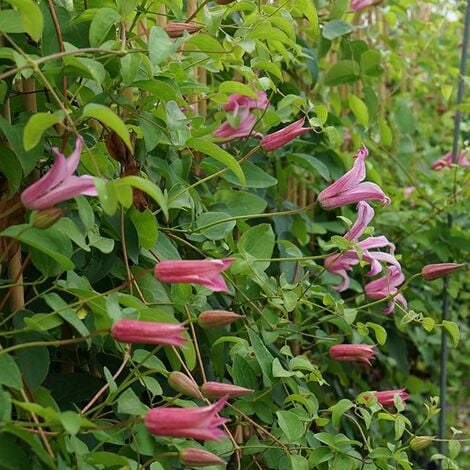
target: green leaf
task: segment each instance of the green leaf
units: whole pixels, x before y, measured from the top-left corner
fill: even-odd
[[[143,404],[132,389],[128,388],[120,395],[117,404],[117,412],[119,413],[132,415],[137,416],[142,416],[148,411],[148,407]]]
[[[365,103],[359,98],[353,94],[349,94],[348,99],[349,105],[353,113],[356,118],[357,122],[367,128],[369,124],[369,114],[368,109]]]
[[[392,145],[393,139],[392,132],[390,127],[385,119],[379,119],[379,123],[380,141],[383,145],[388,146]]]
[[[143,248],[153,248],[157,241],[158,237],[158,224],[156,218],[148,208],[141,212],[132,206],[128,213],[128,215],[136,230],[139,238],[139,242]]]
[[[312,0],[295,0],[295,5],[305,16],[309,21],[315,32],[318,28],[318,17],[316,9],[315,4]]]
[[[130,140],[129,133],[125,124],[111,109],[103,105],[94,103],[88,103],[83,109],[81,118],[93,118],[101,122],[115,132],[124,142],[129,149],[133,152],[133,149]]]
[[[283,410],[275,412],[277,417],[279,426],[288,440],[288,442],[295,442],[299,439],[304,435],[304,426],[302,422],[298,416],[294,412]]]
[[[451,459],[455,460],[460,452],[461,448],[461,443],[457,440],[453,439],[451,440],[450,440],[448,445],[449,447],[449,454]]]
[[[31,37],[34,41],[38,42],[41,37],[43,29],[43,18],[42,13],[38,5],[32,0],[6,0],[14,7],[16,7],[21,14],[22,21],[24,29]]]
[[[89,32],[89,39],[91,47],[98,47],[105,41],[108,34],[112,27],[120,18],[120,14],[115,10],[111,8],[106,7],[98,9],[91,22]]]
[[[260,366],[263,373],[264,382],[266,386],[271,385],[273,377],[272,374],[272,363],[274,359],[262,340],[256,333],[249,329],[248,333],[253,349],[257,361]]]
[[[210,240],[220,240],[224,239],[226,235],[232,231],[236,224],[236,221],[232,220],[226,220],[231,217],[227,214],[222,212],[205,212],[196,219],[196,228],[195,232],[202,235]]]
[[[0,349],[0,385],[5,385],[12,388],[20,390],[23,388],[20,371],[16,363],[12,357],[8,354],[4,353]]]
[[[240,165],[234,157],[214,143],[201,138],[192,138],[187,141],[188,146],[193,149],[211,157],[225,165],[228,168],[235,174],[242,185],[246,185],[246,178]]]
[[[267,203],[265,199],[251,193],[243,191],[239,191],[228,189],[222,189],[217,191],[214,195],[218,206],[222,206],[222,210],[232,216],[243,216],[263,213],[267,206]]]
[[[230,94],[234,93],[243,95],[251,97],[256,99],[258,94],[248,86],[242,83],[233,81],[225,81],[220,84],[219,89],[219,93]]]
[[[442,325],[446,330],[448,332],[452,339],[454,344],[452,345],[455,347],[458,345],[460,337],[460,333],[459,328],[457,324],[451,321],[445,320],[443,320]]]
[[[26,151],[30,150],[40,143],[42,135],[46,129],[62,121],[65,115],[63,111],[60,110],[53,113],[37,113],[31,116],[24,129],[23,140],[23,145]]]
[[[320,160],[312,155],[300,153],[293,154],[287,154],[287,160],[301,167],[306,169],[312,173],[317,173],[324,179],[328,181],[330,179],[330,175],[328,167]]]
[[[0,234],[2,236],[13,238],[33,247],[39,251],[46,254],[55,260],[63,269],[68,270],[74,269],[74,264],[71,259],[72,253],[72,246],[70,240],[57,230],[51,227],[45,230],[36,229],[26,224],[22,224],[9,227]]]
[[[21,371],[29,387],[32,391],[36,391],[46,378],[49,372],[50,362],[49,351],[47,347],[40,346],[42,347],[30,347],[16,351],[16,360]],[[38,335],[29,333],[18,335],[18,342],[24,343],[34,341],[42,338]],[[29,324],[25,321],[27,325]]]
[[[126,176],[115,181],[116,188],[118,189],[122,186],[130,185],[135,188],[139,189],[149,195],[160,207],[167,220],[168,218],[168,207],[166,199],[161,190],[159,186],[149,180],[136,176]]]
[[[381,325],[371,322],[366,322],[366,326],[373,329],[378,343],[381,345],[385,344],[385,343],[387,339],[387,331]]]
[[[234,384],[251,389],[256,390],[258,386],[258,380],[255,372],[248,362],[244,357],[239,354],[234,354],[232,367],[231,374],[233,378]]]
[[[260,224],[251,228],[242,235],[239,241],[238,246],[240,253],[248,255],[248,259],[257,258],[267,259],[271,257],[273,252],[275,240],[274,233],[270,224]],[[269,260],[265,262],[256,262],[255,268],[258,270],[263,271],[267,269],[270,263]]]
[[[3,390],[3,387],[0,387],[0,423],[10,421],[11,419],[12,406],[10,394]],[[1,442],[0,445],[0,457],[5,455],[1,449]],[[0,465],[3,463],[0,459]],[[2,439],[0,442],[4,441]]]
[[[272,364],[272,374],[274,378],[278,378],[295,376],[296,374],[295,372],[284,369],[280,362],[278,358],[275,358]]]
[[[342,60],[337,63],[330,68],[325,78],[325,84],[328,86],[334,86],[346,83],[350,83],[356,81],[360,79],[360,68],[358,63],[352,60]]]
[[[322,30],[322,34],[326,39],[331,40],[349,33],[353,31],[352,25],[344,21],[340,20],[332,20],[325,24]]]
[[[59,414],[59,419],[66,432],[71,435],[76,435],[80,429],[81,423],[81,418],[79,414],[72,411],[66,411]]]
[[[354,406],[353,402],[347,399],[341,399],[339,402],[329,408],[330,411],[332,411],[332,423],[334,427],[338,427],[341,418],[344,414],[344,413],[350,409]]]
[[[105,213],[109,215],[113,215],[116,211],[118,206],[118,200],[116,188],[114,181],[107,181],[101,178],[94,177],[94,181],[98,196],[101,206]]]
[[[362,72],[366,75],[374,77],[382,75],[385,72],[381,64],[382,57],[380,52],[378,50],[370,49],[361,54],[360,59],[360,64]]]
[[[12,10],[4,10],[0,12],[0,31],[4,32],[8,34],[13,34],[26,32],[23,22],[22,15],[20,11]]]
[[[151,28],[149,38],[148,44],[149,56],[151,62],[155,67],[161,63],[171,56],[177,50],[178,46],[176,42],[174,42],[162,28],[155,26]]]

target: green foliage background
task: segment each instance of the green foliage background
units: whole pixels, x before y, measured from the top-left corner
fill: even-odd
[[[426,283],[416,277],[406,288],[411,311],[385,316],[362,295],[363,275],[357,271],[347,299],[332,289],[338,280],[321,268],[324,254],[345,247],[346,220],[356,218],[353,207],[326,212],[313,204],[316,194],[351,167],[353,155],[363,141],[369,147],[368,179],[381,185],[393,204],[376,210],[375,234],[385,234],[396,246],[408,279],[428,263],[469,260],[469,169],[457,167],[434,172],[429,166],[451,149],[464,2],[390,0],[354,14],[346,0],[241,0],[225,5],[204,1],[193,20],[203,27],[199,32],[171,40],[162,27],[167,22],[184,22],[188,17],[188,5],[181,0],[51,1],[13,0],[0,2],[0,102],[2,217],[0,349],[0,469],[180,468],[177,450],[201,445],[228,461],[228,468],[333,469],[431,468],[440,460],[444,468],[468,468],[468,349],[469,283],[467,270],[454,274],[448,282],[451,321],[441,324],[442,280]],[[231,437],[216,443],[152,437],[140,420],[149,407],[203,405],[173,391],[166,380],[172,370],[187,370],[202,384],[201,362],[208,380],[226,381],[256,390],[226,409]],[[96,176],[99,198],[79,197],[64,204],[66,216],[45,231],[30,226],[30,213],[17,208],[18,194],[51,166],[51,146],[71,148],[78,133],[87,143],[78,173]],[[272,104],[258,115],[257,131],[267,134],[305,115],[314,130],[269,155],[257,148],[253,137],[222,145],[211,134],[227,117],[222,107],[231,93],[252,94],[265,90]],[[171,348],[125,347],[114,342],[107,331],[115,320],[126,318],[166,322],[193,321],[207,309],[232,310],[244,315],[243,321],[214,331],[188,327],[188,344],[179,357]],[[227,276],[231,294],[215,294],[199,286],[160,284],[150,272],[158,259],[236,258]],[[437,453],[437,440],[413,438],[437,435],[439,337],[444,329],[453,345],[448,363],[448,430],[444,456]],[[377,344],[379,353],[372,369],[330,360],[327,349],[338,342]],[[385,409],[360,397],[363,391],[402,388],[412,394],[405,408]],[[109,138],[121,138],[121,164],[115,159]],[[469,123],[463,122],[461,139],[468,143]],[[19,277],[12,274],[14,259],[21,264]],[[141,211],[134,205],[137,198],[149,206]],[[466,114],[470,105],[468,92],[461,110]],[[416,188],[408,197],[402,192],[408,185]],[[448,229],[448,214],[453,215],[453,227]],[[100,389],[99,399],[87,406]],[[19,245],[21,255],[11,256]]]

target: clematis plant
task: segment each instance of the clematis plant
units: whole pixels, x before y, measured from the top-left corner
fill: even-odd
[[[87,175],[79,176],[74,176],[73,174],[78,166],[80,159],[81,150],[83,145],[83,139],[79,136],[76,141],[74,150],[68,159],[56,148],[52,149],[55,159],[54,163],[50,169],[43,177],[23,191],[21,195],[21,201],[25,207],[35,210],[43,210],[48,209],[59,203],[80,195],[97,196],[97,191],[92,176]]]
[[[264,136],[261,141],[261,145],[264,150],[268,152],[276,149],[290,142],[297,137],[307,132],[311,131],[311,127],[303,127],[305,122],[305,118],[301,118],[295,122],[271,134]]]

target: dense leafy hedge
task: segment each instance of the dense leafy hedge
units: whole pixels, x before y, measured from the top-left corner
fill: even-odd
[[[208,464],[206,468],[353,469],[422,468],[440,463],[444,468],[463,468],[470,463],[463,450],[469,423],[463,411],[468,399],[468,344],[460,339],[468,333],[468,271],[462,267],[444,282],[435,270],[421,272],[423,265],[466,261],[469,250],[469,163],[464,151],[455,165],[441,158],[451,150],[463,2],[451,1],[244,0],[60,1],[7,0],[0,7],[1,188],[0,405],[0,469],[80,469],[125,468],[158,470]],[[448,365],[448,411],[444,453],[438,453],[437,429],[440,334],[447,334],[452,348]],[[441,322],[443,288],[450,308],[450,319]],[[461,137],[465,147],[469,126],[464,123]]]

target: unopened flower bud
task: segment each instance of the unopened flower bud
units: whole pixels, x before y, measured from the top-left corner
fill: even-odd
[[[216,465],[225,464],[225,462],[217,456],[207,451],[201,449],[193,448],[185,448],[180,452],[179,457],[182,464],[193,467],[203,467],[212,465]]]
[[[61,219],[65,211],[60,208],[52,207],[48,209],[41,210],[35,213],[32,218],[32,223],[35,228],[42,229],[46,229],[54,225],[57,221]]]
[[[173,22],[175,23],[168,23],[164,28],[166,32],[170,38],[177,38],[183,36],[185,31],[192,34],[203,28],[199,25],[194,23]]]
[[[216,0],[216,3],[220,5],[224,5],[229,4],[235,1],[236,0]]]
[[[416,436],[410,441],[410,445],[411,449],[417,451],[417,450],[421,450],[429,446],[433,441],[435,437],[436,436]]]
[[[194,380],[183,373],[178,371],[174,371],[169,374],[168,378],[168,382],[173,389],[186,395],[196,398],[201,399],[203,398],[198,386],[194,381]]]
[[[230,324],[235,322],[243,318],[243,316],[229,311],[221,310],[208,310],[200,314],[198,318],[198,323],[201,327],[206,328],[210,328],[222,326]]]
[[[439,263],[437,264],[431,264],[427,265],[422,268],[421,273],[423,279],[428,281],[444,277],[462,268],[466,264],[450,263]]]
[[[226,397],[233,397],[245,395],[250,394],[254,392],[254,390],[241,387],[231,384],[215,382],[208,381],[203,384],[200,389],[204,396],[211,399]]]

